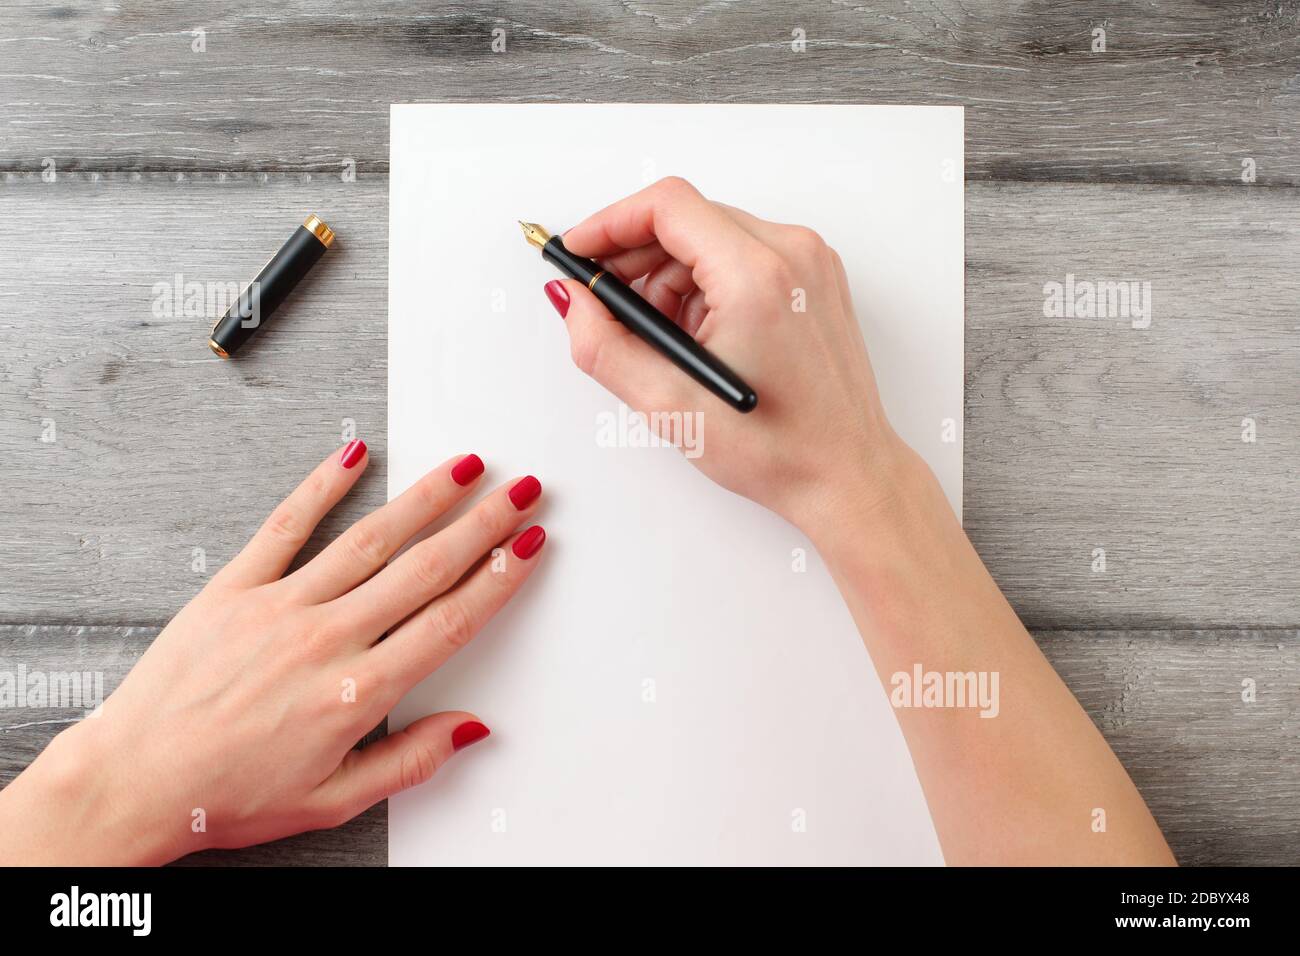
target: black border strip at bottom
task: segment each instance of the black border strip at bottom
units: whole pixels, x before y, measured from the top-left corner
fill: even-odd
[[[777,935],[809,943],[848,931],[864,943],[882,933],[911,935],[917,944],[1110,937],[1187,938],[1195,934],[1231,945],[1241,934],[1283,929],[1288,924],[1292,872],[1261,869],[462,869],[222,869],[168,868],[155,870],[45,869],[0,871],[4,939],[12,942],[30,936],[137,939],[213,942],[282,939],[289,943],[397,940],[390,933],[444,932],[453,925],[481,926],[496,943],[504,936],[540,940],[596,938],[613,947],[624,933],[629,943],[713,938],[733,944],[745,936],[770,943]]]

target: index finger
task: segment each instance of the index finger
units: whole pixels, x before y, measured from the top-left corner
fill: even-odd
[[[220,571],[215,579],[240,587],[253,587],[279,579],[308,540],[318,524],[354,484],[370,461],[365,442],[358,439],[352,441],[325,460],[285,499],[277,506],[241,552]]]
[[[566,247],[575,254],[592,258],[608,257],[658,241],[667,253],[693,270],[708,256],[714,256],[727,265],[738,265],[757,240],[683,178],[669,177],[617,202],[594,214],[564,233],[563,240]]]

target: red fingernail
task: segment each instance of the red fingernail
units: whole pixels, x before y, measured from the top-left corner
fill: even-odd
[[[541,493],[541,486],[539,480],[530,475],[520,480],[509,490],[508,495],[515,508],[521,511],[528,507]]]
[[[340,463],[344,469],[350,469],[356,465],[366,455],[367,447],[363,441],[358,439],[350,442],[343,450],[340,456]]]
[[[466,486],[484,472],[484,464],[477,454],[468,454],[459,461],[451,470],[451,477],[459,486]]]
[[[459,725],[453,730],[451,739],[454,751],[458,751],[490,735],[490,731],[488,727],[477,721],[468,721]]]
[[[526,560],[538,552],[544,543],[546,537],[544,529],[540,526],[529,527],[514,543],[512,549],[516,557]]]
[[[562,317],[566,317],[570,304],[570,296],[560,280],[551,280],[545,284],[544,290],[552,305]]]

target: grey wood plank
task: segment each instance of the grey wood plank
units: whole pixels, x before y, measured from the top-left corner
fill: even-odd
[[[0,459],[5,462],[0,508],[0,623],[162,624],[235,552],[283,494],[339,441],[347,419],[375,450],[375,466],[310,548],[382,501],[385,419],[386,177],[363,175],[355,182],[308,174],[115,174],[70,174],[49,185],[34,175],[11,174],[0,188],[0,219],[23,253],[0,259]],[[1294,491],[1300,456],[1299,296],[1300,200],[1295,190],[983,183],[968,188],[965,452],[965,519],[972,538],[1014,605],[1032,627],[1201,627],[1294,626],[1300,570],[1300,497]],[[281,315],[236,362],[220,363],[203,346],[211,318],[154,316],[155,283],[243,283],[309,209],[319,211],[341,238]],[[1154,310],[1149,329],[1133,329],[1131,319],[1044,318],[1044,284],[1067,276],[1151,281]],[[1256,442],[1240,441],[1245,417],[1257,421]],[[1106,570],[1094,571],[1096,548],[1105,549]],[[205,569],[194,571],[195,548],[205,555]],[[57,441],[42,443],[52,421]]]
[[[0,535],[14,549],[3,564],[0,602],[12,620],[160,624],[234,554],[276,501],[304,477],[306,461],[325,457],[352,425],[382,463],[386,426],[386,204],[381,180],[351,184],[294,176],[197,183],[180,174],[146,181],[63,179],[46,191],[3,188],[0,201],[14,235],[23,235],[27,256],[6,258],[0,288],[4,348],[0,376],[6,407],[0,445],[16,454],[12,469],[6,466],[4,500],[26,527],[8,526]],[[237,361],[221,362],[204,345],[212,318],[177,315],[171,295],[155,293],[154,285],[193,281],[214,288],[245,283],[313,208],[325,214],[341,238],[295,295],[294,301]],[[323,532],[335,532],[384,500],[384,469],[372,467]],[[91,267],[70,264],[70,247],[100,251]],[[43,423],[53,423],[55,442],[41,443]]]
[[[1253,159],[1259,183],[1294,184],[1300,180],[1300,127],[1295,120],[1300,33],[1291,3],[1093,0],[1084,7],[1041,0],[1011,4],[893,0],[876,3],[697,3],[692,0],[474,3],[390,3],[340,9],[328,0],[295,0],[277,4],[127,0],[111,5],[10,4],[6,10],[0,90],[0,170],[39,170],[46,158],[67,170],[336,170],[349,159],[367,171],[387,170],[387,104],[413,101],[856,102],[968,105],[968,177],[975,179],[1237,184],[1244,160]],[[1095,28],[1105,29],[1105,51],[1092,52]],[[503,31],[505,50],[493,52],[494,30]],[[795,52],[796,30],[807,39],[804,51]]]
[[[1113,747],[1140,788],[1181,863],[1204,865],[1300,864],[1300,702],[1296,682],[1300,667],[1300,630],[1247,631],[1044,631],[1034,636]],[[0,672],[22,665],[44,671],[92,670],[103,672],[105,692],[109,693],[157,633],[151,628],[0,626]],[[213,851],[183,860],[184,865],[247,864],[383,865],[387,857],[386,813],[381,805],[342,828],[239,851]],[[0,709],[0,786],[8,784],[77,712]],[[1243,681],[1255,682],[1255,702],[1242,700]]]
[[[1290,189],[1251,193],[1190,188],[1004,187],[971,188],[967,202],[966,527],[1023,618],[1041,627],[1293,625],[1300,619],[1300,386],[1300,307],[1291,273],[1300,255],[1300,196]],[[1079,280],[1131,280],[1150,284],[1150,327],[1132,318],[1046,318],[1044,284],[1072,276]],[[1096,549],[1104,549],[1105,571],[1097,570]]]

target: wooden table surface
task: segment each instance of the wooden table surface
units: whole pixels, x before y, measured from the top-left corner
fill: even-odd
[[[354,424],[382,461],[384,449],[388,104],[418,101],[868,102],[965,105],[967,143],[965,525],[996,579],[1133,776],[1184,864],[1300,863],[1300,189],[1300,13],[1295,2],[1030,2],[726,3],[706,2],[278,3],[161,0],[58,6],[9,2],[0,29],[0,396],[0,669],[103,670],[110,690],[171,615],[240,547],[265,511]],[[342,237],[327,263],[239,362],[219,363],[203,344],[214,315],[167,308],[174,283],[244,283],[308,210],[320,213]],[[382,805],[342,829],[187,862],[384,863],[387,826]],[[1046,316],[1044,285],[1066,279],[1150,282],[1152,321]],[[0,783],[8,783],[67,721],[65,711],[0,709]],[[331,534],[385,498],[380,466],[324,531]]]

